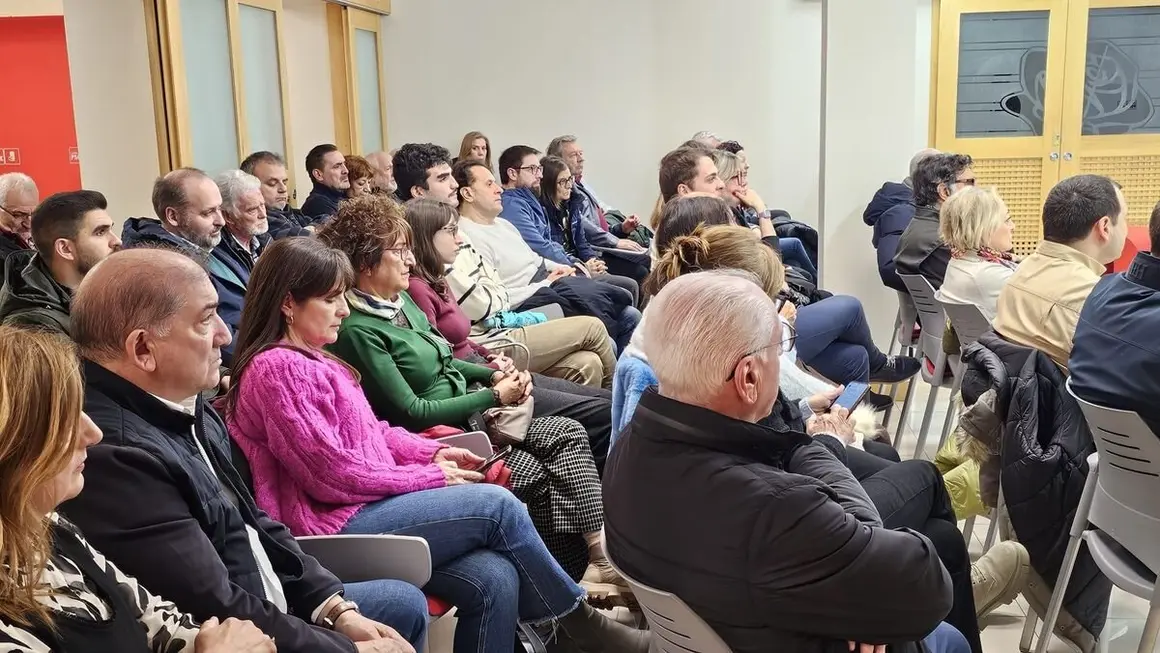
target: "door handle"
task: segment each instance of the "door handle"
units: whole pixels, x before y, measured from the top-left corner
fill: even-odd
[[[1062,158],[1066,161],[1071,161],[1074,155],[1070,152],[1065,152]]]
[[[1057,161],[1059,158],[1059,153],[1057,152],[1051,152],[1048,158],[1052,161]]]

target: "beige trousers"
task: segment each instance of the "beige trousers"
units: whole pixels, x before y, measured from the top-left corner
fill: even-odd
[[[509,331],[503,335],[527,346],[531,354],[530,371],[595,387],[611,388],[616,358],[608,332],[601,321],[594,317],[568,317]]]

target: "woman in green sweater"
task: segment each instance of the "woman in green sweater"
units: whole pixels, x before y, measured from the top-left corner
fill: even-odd
[[[523,404],[532,391],[530,374],[509,367],[499,370],[456,359],[448,342],[431,325],[405,291],[414,260],[410,250],[411,232],[402,206],[383,196],[364,196],[343,202],[336,216],[317,234],[321,241],[347,254],[357,275],[355,287],[345,294],[352,313],[344,320],[331,351],[355,368],[361,375],[361,385],[378,418],[417,431],[444,424],[462,427],[485,409]],[[625,594],[628,589],[603,556],[599,542],[603,519],[600,483],[585,430],[575,420],[559,417],[534,418],[523,441],[516,443],[505,463],[512,471],[513,492],[528,505],[529,513],[549,550],[574,579],[585,578],[590,594]]]

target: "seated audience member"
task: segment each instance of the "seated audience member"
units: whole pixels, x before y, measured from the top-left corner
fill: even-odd
[[[65,336],[70,336],[70,307],[73,293],[83,278],[96,264],[121,247],[121,242],[113,229],[113,221],[107,212],[107,201],[101,193],[89,189],[52,195],[37,206],[32,215],[32,237],[36,251],[14,253],[5,261],[5,282],[0,294],[0,321],[7,325],[43,328]]]
[[[209,263],[209,271],[218,294],[219,302],[217,312],[230,330],[231,342],[222,348],[223,364],[228,367],[232,363],[234,348],[233,336],[240,325],[243,303],[251,273],[256,262],[271,240],[267,234],[269,227],[260,182],[257,177],[239,170],[223,172],[216,180],[222,200],[221,211],[225,221],[223,236],[212,251]]]
[[[774,302],[745,273],[714,271],[687,274],[669,283],[650,303],[643,349],[660,383],[656,392],[646,393],[610,459],[604,489],[607,505],[606,538],[611,561],[632,578],[680,597],[737,653],[779,650],[824,651],[890,644],[893,650],[918,651],[920,639],[933,651],[970,651],[961,633],[941,622],[953,606],[953,585],[930,540],[910,530],[888,530],[866,492],[840,462],[849,428],[845,410],[837,407],[812,419],[806,433],[780,432],[757,423],[769,413],[778,398],[779,357],[786,338]],[[738,554],[706,556],[706,551],[734,551]]]
[[[500,179],[504,189],[502,196],[502,216],[518,230],[524,241],[533,252],[560,265],[574,265],[585,274],[625,289],[633,294],[635,304],[639,295],[639,284],[633,279],[609,274],[606,265],[587,244],[586,240],[581,243],[574,243],[578,252],[590,257],[585,259],[575,258],[569,255],[564,247],[552,237],[552,230],[538,196],[541,190],[543,171],[538,151],[528,146],[518,145],[507,148],[499,158]],[[583,227],[569,216],[568,232],[571,238],[583,237]]]
[[[558,618],[565,631],[587,647],[622,650],[643,636],[628,628],[608,623],[577,597],[583,594],[554,561],[537,534],[522,504],[508,490],[484,483],[484,475],[473,470],[484,460],[463,449],[450,448],[378,419],[364,395],[356,370],[322,349],[336,340],[341,321],[351,312],[342,296],[355,277],[347,256],[314,239],[297,238],[277,242],[257,266],[239,337],[235,382],[225,400],[224,414],[231,434],[250,465],[257,504],[297,535],[398,533],[425,538],[431,548],[433,574],[425,590],[457,606],[455,651],[511,650],[515,644],[515,624]]]
[[[515,370],[516,364],[510,357],[492,352],[469,339],[470,323],[448,290],[445,269],[454,262],[461,242],[458,236],[458,215],[454,208],[432,200],[411,200],[405,205],[406,219],[411,227],[414,262],[410,271],[408,294],[430,323],[451,346],[456,358],[502,371]],[[580,422],[587,432],[594,449],[605,449],[611,434],[611,395],[606,389],[590,388],[565,380],[546,377],[533,373],[534,416],[566,416]],[[607,356],[606,360],[598,359],[599,366],[611,372],[616,362],[605,338],[603,351]],[[532,358],[538,354],[529,348]],[[534,331],[542,325],[527,328]]]
[[[1107,276],[1099,281],[1085,302],[1079,316],[1068,366],[1071,386],[1078,396],[1097,405],[1137,412],[1160,437],[1160,349],[1156,345],[1155,329],[1160,311],[1160,258],[1150,252],[1138,252],[1126,272]],[[1160,245],[1160,202],[1153,209],[1149,225],[1150,242]]]
[[[1128,207],[1119,186],[1109,178],[1095,175],[1078,175],[1060,181],[1049,192],[1043,209],[1043,239],[1034,252],[1023,260],[1000,293],[993,327],[999,335],[1010,341],[1044,352],[1060,365],[1066,367],[1072,350],[1072,341],[1084,303],[1105,271],[1105,266],[1120,257],[1126,240]],[[1099,352],[1106,361],[1110,352]]]
[[[281,155],[266,151],[260,151],[252,154],[242,161],[239,167],[242,171],[259,178],[262,196],[265,202],[270,238],[277,239],[289,236],[307,236],[313,234],[312,219],[289,205],[289,177],[285,161]]]
[[[664,204],[676,198],[692,193],[703,193],[719,198],[725,187],[713,159],[713,150],[706,147],[682,147],[666,154],[661,160],[659,173],[660,203],[650,226],[655,232],[658,228]],[[736,222],[730,213],[730,223]],[[656,251],[657,246],[654,238],[653,247]],[[654,251],[654,262],[658,252]]]
[[[510,294],[510,301],[515,311],[530,309],[556,302],[559,294],[550,293],[563,279],[565,286],[572,278],[576,269],[549,260],[531,250],[512,224],[499,216],[502,209],[502,190],[489,170],[476,161],[458,163],[453,172],[459,187],[460,228],[482,259],[498,272],[500,280]],[[600,317],[619,349],[625,347],[640,317],[631,293],[609,285],[597,283],[588,289],[581,284],[568,287],[571,293],[585,293],[590,300],[585,306],[564,307],[566,316],[589,315]]]
[[[988,321],[994,319],[1000,292],[1016,269],[1017,263],[1011,252],[1014,226],[1006,205],[995,190],[968,186],[956,191],[943,205],[940,212],[940,237],[952,253],[942,285],[935,295],[942,302],[977,306]]]
[[[393,161],[394,174],[397,184],[396,196],[404,202],[413,198],[424,198],[436,200],[454,207],[458,204],[458,184],[452,174],[449,151],[442,147],[430,143],[420,144],[409,143],[403,146],[394,154]]]
[[[887,181],[876,193],[862,214],[864,222],[873,228],[872,243],[876,251],[880,278],[885,286],[900,292],[908,292],[895,269],[894,258],[898,251],[898,243],[903,233],[915,215],[915,206],[912,202],[914,196],[912,187],[918,163],[929,156],[941,153],[936,149],[924,149],[914,155],[910,161],[907,178],[900,182]]]
[[[798,307],[787,299],[782,310],[797,331],[797,356],[823,376],[839,384],[852,382],[895,383],[914,376],[920,370],[920,361],[911,357],[885,355],[875,344],[861,302],[853,296],[835,295]],[[696,196],[684,197],[678,196],[666,204],[654,243],[663,255],[675,239],[693,232],[698,225],[735,224],[731,213],[723,200]]]
[[[533,389],[528,372],[500,371],[454,358],[450,344],[435,331],[408,294],[409,268],[414,265],[409,230],[401,205],[374,195],[344,202],[336,218],[318,232],[321,241],[348,254],[354,271],[354,285],[344,294],[351,308],[329,350],[358,371],[363,389],[377,417],[418,432],[438,425],[461,427],[482,421],[478,415],[504,406],[509,417],[525,402]],[[574,579],[583,575],[596,549],[590,548],[602,524],[598,474],[591,449],[599,449],[602,460],[607,452],[607,440],[590,444],[581,424],[563,417],[536,417],[526,424],[511,425],[516,434],[497,434],[495,425],[484,425],[495,441],[514,440],[515,451],[504,461],[513,471],[513,492],[529,504],[529,512],[550,551]]]
[[[972,167],[972,159],[969,155],[940,153],[930,155],[920,160],[912,177],[913,201],[916,207],[914,216],[900,238],[894,259],[896,274],[920,275],[927,279],[936,291],[942,284],[951,256],[949,248],[941,241],[939,231],[939,215],[942,204],[960,187],[975,185],[975,177]]]
[[[365,156],[365,159],[374,171],[371,187],[371,193],[385,195],[393,197],[397,187],[394,180],[392,156],[386,152],[378,151]]]
[[[225,223],[221,209],[222,199],[217,184],[204,172],[195,168],[179,168],[160,177],[155,181],[152,193],[152,202],[157,218],[128,218],[123,225],[121,238],[125,247],[149,246],[178,249],[205,259],[220,241]]]
[[[718,136],[711,131],[706,130],[695,133],[689,142],[695,142],[699,145],[707,149],[715,149],[721,145],[722,141]]]
[[[493,169],[492,152],[489,138],[481,132],[477,131],[472,131],[465,134],[462,140],[458,156],[451,161],[452,165],[460,161],[475,160],[483,162],[489,169]]]
[[[346,192],[347,198],[352,198],[367,194],[372,194],[375,173],[374,169],[365,158],[353,155],[345,157],[345,161],[348,171],[348,180],[350,185]]]
[[[87,449],[101,440],[102,433],[82,410],[85,387],[73,345],[49,333],[37,333],[3,327],[0,336],[0,464],[6,470],[0,482],[5,497],[16,497],[3,512],[4,538],[0,551],[4,572],[0,586],[0,649],[11,652],[164,651],[178,653],[274,652],[273,641],[249,622],[209,620],[198,629],[195,618],[145,589],[85,542],[78,531],[55,512],[59,505],[80,493],[84,485],[83,468]],[[28,403],[22,391],[35,388],[42,400]]]
[[[636,214],[625,216],[600,201],[589,184],[584,181],[585,167],[584,151],[574,135],[565,135],[553,138],[546,151],[546,155],[559,157],[566,162],[574,177],[572,206],[575,214],[582,219],[586,238],[593,247],[621,250],[620,258],[643,264],[648,263],[641,257],[648,252],[646,246],[652,235],[642,227]],[[609,258],[605,263],[617,265]],[[639,242],[633,238],[643,239],[644,243]]]
[[[14,252],[32,249],[31,234],[31,214],[39,202],[39,191],[32,178],[22,173],[14,172],[0,175],[0,259],[5,259]]]
[[[350,188],[349,174],[343,153],[333,144],[321,144],[311,149],[305,160],[305,166],[312,182],[312,190],[300,209],[316,224],[324,222],[336,213],[340,202],[347,198],[347,192]]]
[[[132,249],[113,254],[90,272],[78,289],[73,305],[72,330],[84,358],[85,410],[104,434],[103,441],[89,449],[86,464],[88,488],[61,508],[65,516],[79,527],[91,543],[124,571],[200,620],[230,617],[249,620],[277,642],[279,653],[411,651],[394,627],[414,646],[424,640],[428,604],[419,589],[399,581],[379,580],[345,585],[301,551],[287,529],[258,508],[233,463],[226,426],[199,393],[219,384],[220,348],[229,341],[229,331],[214,311],[218,299],[206,271],[194,261],[174,251]]]

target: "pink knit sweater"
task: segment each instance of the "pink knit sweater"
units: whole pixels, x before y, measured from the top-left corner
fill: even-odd
[[[336,534],[364,504],[392,496],[445,486],[445,475],[432,461],[435,452],[444,446],[378,420],[359,386],[345,367],[318,354],[281,347],[265,350],[251,361],[240,384],[236,408],[227,421],[228,431],[243,452],[252,470],[256,503],[274,519],[283,522],[295,536]]]

